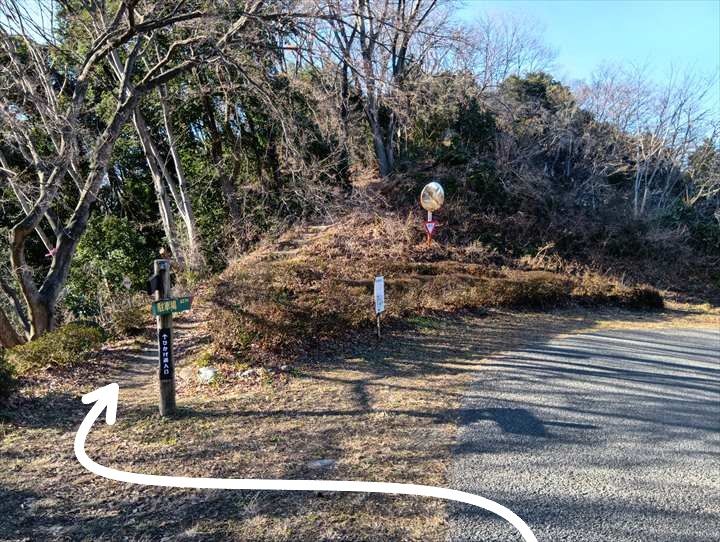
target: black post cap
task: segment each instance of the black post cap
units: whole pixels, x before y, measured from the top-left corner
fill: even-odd
[[[161,291],[162,287],[162,283],[160,275],[154,275],[149,279],[148,284],[147,293],[150,295],[157,291]]]

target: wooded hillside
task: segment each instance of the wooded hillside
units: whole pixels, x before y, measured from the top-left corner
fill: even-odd
[[[720,122],[704,97],[715,80],[680,72],[661,84],[653,83],[640,69],[605,65],[591,80],[571,85],[552,77],[553,54],[529,22],[508,17],[487,17],[470,24],[456,22],[453,2],[366,0],[224,2],[219,0],[149,2],[74,0],[56,2],[3,1],[0,8],[0,344],[7,349],[36,339],[66,322],[89,319],[110,330],[138,306],[137,297],[161,248],[175,263],[178,282],[189,286],[218,272],[259,243],[301,223],[338,223],[356,207],[402,217],[417,212],[418,189],[434,178],[444,185],[448,201],[434,257],[424,252],[412,258],[473,261],[469,254],[482,254],[482,262],[576,274],[591,271],[631,284],[643,282],[717,302],[720,287]]]

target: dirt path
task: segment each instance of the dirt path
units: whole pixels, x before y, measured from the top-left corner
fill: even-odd
[[[154,353],[145,342],[141,347],[126,345],[107,353],[91,367],[25,387],[11,406],[2,412],[0,455],[0,540],[63,540],[444,540],[448,531],[445,504],[431,499],[388,496],[170,490],[125,485],[101,479],[82,469],[73,457],[72,442],[76,428],[88,410],[78,399],[82,394],[114,380],[121,386],[116,426],[95,426],[88,439],[88,454],[99,463],[134,472],[193,476],[351,479],[447,485],[450,460],[462,411],[461,400],[469,384],[489,357],[520,346],[541,343],[557,335],[587,329],[603,321],[646,319],[649,324],[678,318],[672,314],[643,317],[621,313],[595,314],[566,312],[548,315],[501,313],[443,320],[416,319],[412,329],[391,334],[379,345],[370,333],[332,355],[325,354],[277,379],[239,379],[230,387],[198,386],[179,380],[178,417],[164,420],[157,415]],[[179,374],[193,375],[192,356],[202,347],[201,322],[181,322],[178,343]],[[329,460],[329,466],[317,468],[313,460]],[[183,337],[182,325],[193,331]]]
[[[119,384],[121,391],[119,401],[133,407],[141,406],[144,408],[148,407],[149,399],[155,396],[157,406],[157,385],[155,379],[158,361],[157,343],[153,340],[145,338],[136,344],[133,352],[123,354],[120,360],[123,368],[117,371],[115,381]],[[182,363],[183,358],[193,358],[208,340],[202,328],[202,322],[194,315],[188,315],[180,318],[176,318],[173,326],[174,332],[174,353],[181,362],[179,369],[186,367],[188,363]],[[183,384],[183,377],[178,377],[180,388]]]

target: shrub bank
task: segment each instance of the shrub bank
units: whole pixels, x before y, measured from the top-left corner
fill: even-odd
[[[8,350],[8,360],[20,376],[31,372],[48,368],[73,366],[87,360],[91,353],[102,345],[106,337],[104,332],[98,325],[76,322],[72,322],[56,330],[47,333],[35,340]]]
[[[0,402],[8,396],[12,390],[15,384],[14,375],[15,372],[12,366],[8,362],[6,358],[6,353],[4,349],[0,348]]]

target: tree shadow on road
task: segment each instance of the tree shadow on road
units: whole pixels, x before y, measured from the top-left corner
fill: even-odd
[[[680,332],[642,329],[582,332],[491,357],[466,399],[465,410],[479,410],[480,415],[465,417],[452,478],[454,487],[473,492],[480,491],[523,516],[539,539],[626,540],[652,539],[697,541],[709,539],[705,525],[716,523],[719,515],[711,512],[710,495],[714,492],[711,473],[720,441],[720,330],[707,328]],[[521,540],[506,524],[474,508],[451,505],[451,515],[455,528],[453,540]]]

